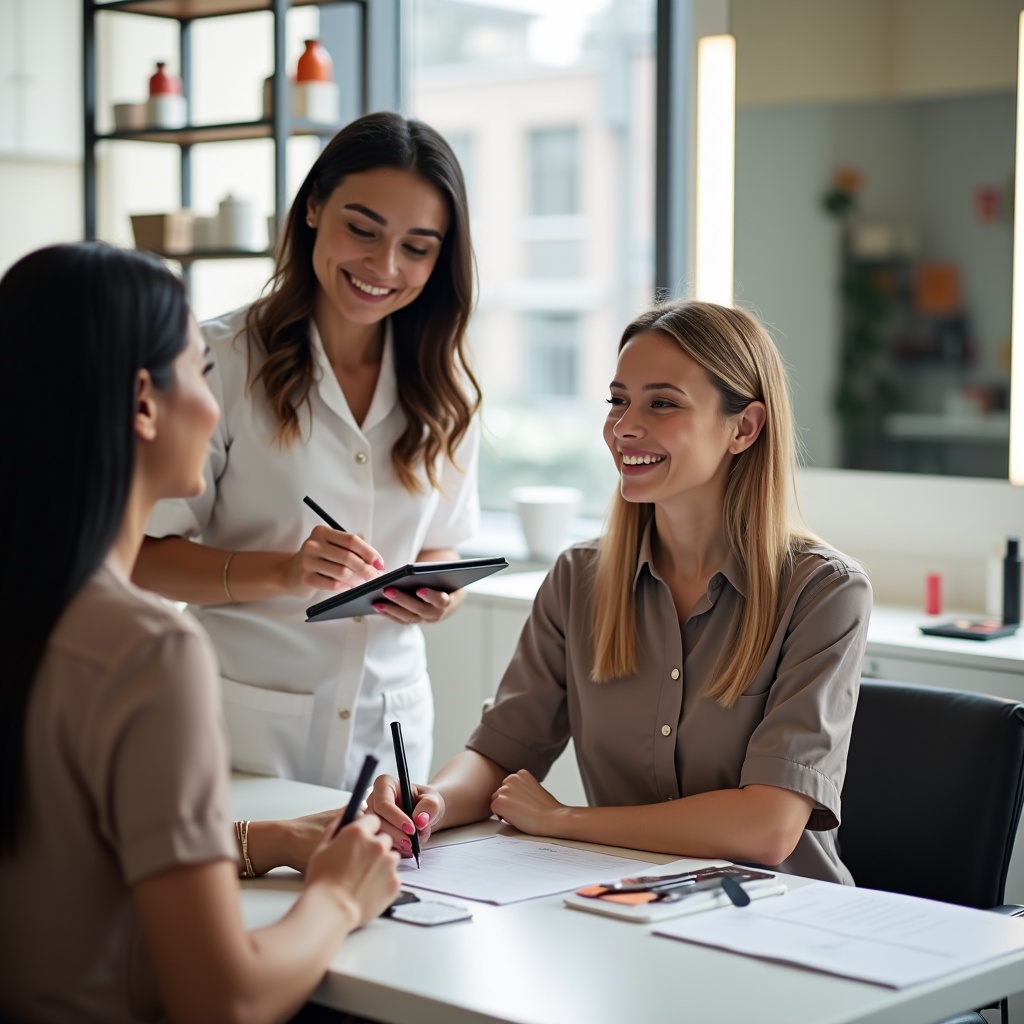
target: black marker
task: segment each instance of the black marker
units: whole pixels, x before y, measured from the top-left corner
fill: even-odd
[[[367,754],[352,792],[350,800],[337,826],[332,834],[333,839],[341,829],[352,821],[361,807],[371,783],[379,761],[373,754]]]
[[[402,735],[401,726],[398,721],[392,721],[391,728],[401,790],[403,810],[411,820],[414,807],[412,791]],[[420,850],[418,834],[414,824],[414,831],[411,837],[411,847],[418,869],[420,866]]]
[[[341,532],[348,532],[335,519],[308,496],[304,496],[303,501],[309,507],[328,525],[332,528]]]

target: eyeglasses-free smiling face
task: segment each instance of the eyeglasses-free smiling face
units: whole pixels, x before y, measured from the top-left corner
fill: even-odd
[[[702,366],[684,352],[676,341],[660,331],[635,334],[620,351],[614,380],[610,384],[609,410],[604,427],[604,438],[619,470],[621,495],[628,501],[666,503],[700,498],[701,494],[717,501],[724,492],[732,458],[755,441],[763,421],[763,405],[754,401],[742,412],[730,417],[723,416],[720,393]]]
[[[346,176],[322,204],[307,203],[307,223],[316,230],[312,262],[322,296],[345,322],[372,325],[413,302],[421,293],[435,267],[448,226],[447,205],[439,189],[409,172],[391,168],[379,168]]]

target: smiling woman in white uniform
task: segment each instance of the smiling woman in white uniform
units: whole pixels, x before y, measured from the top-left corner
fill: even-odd
[[[309,604],[409,562],[456,558],[455,546],[475,533],[479,516],[476,478],[479,390],[465,359],[465,334],[473,296],[473,265],[464,182],[453,151],[432,128],[392,113],[367,114],[341,131],[321,153],[300,189],[287,218],[271,290],[255,304],[203,325],[215,366],[210,380],[223,414],[211,443],[207,491],[197,499],[158,504],[135,569],[135,582],[191,605],[218,649],[234,768],[348,788],[368,751],[391,765],[390,720],[401,719],[411,771],[429,771],[433,709],[420,623],[437,621],[453,611],[461,597],[423,589],[415,597],[397,593],[372,616],[314,624],[303,621]],[[308,493],[345,529],[325,527],[301,501]]]

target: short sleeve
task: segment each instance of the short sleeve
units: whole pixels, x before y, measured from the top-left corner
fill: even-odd
[[[764,716],[750,738],[741,772],[740,787],[753,784],[771,785],[801,793],[816,801],[807,828],[821,832],[838,827],[841,815],[840,798],[857,699],[872,599],[869,581],[860,568],[830,558],[810,578],[796,600],[787,630],[776,674],[767,699]]]
[[[128,885],[176,865],[203,863],[223,859],[238,860],[231,828],[230,797],[230,758],[220,702],[216,662],[212,649],[197,628],[170,631],[148,642],[120,665],[110,688],[111,699],[101,746],[110,752],[100,795],[101,825],[116,850]]]
[[[422,547],[428,549],[454,547],[476,535],[479,531],[480,517],[478,482],[478,462],[480,439],[479,416],[474,416],[465,435],[456,449],[454,463],[446,458],[442,459],[438,505],[428,527]]]
[[[466,744],[511,772],[525,768],[541,781],[567,744],[569,735],[566,681],[569,673],[565,621],[572,570],[568,554],[562,554],[540,587],[512,658],[499,686],[493,705],[484,714],[480,723]]]
[[[157,502],[146,526],[145,535],[154,538],[180,536],[192,539],[200,536],[211,519],[215,501],[217,484],[225,469],[230,444],[227,411],[228,406],[225,400],[225,374],[219,360],[227,357],[228,347],[213,345],[224,329],[220,321],[202,326],[203,333],[211,347],[212,369],[206,378],[222,412],[211,437],[208,456],[204,468],[205,485],[202,494],[192,498],[167,499]]]

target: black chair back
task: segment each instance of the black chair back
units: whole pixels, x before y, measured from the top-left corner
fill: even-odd
[[[1008,868],[1024,797],[1024,705],[996,697],[904,683],[863,680],[852,734],[847,773],[842,794],[842,822],[839,832],[840,854],[858,885],[986,909],[1002,904]]]

